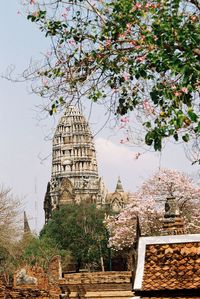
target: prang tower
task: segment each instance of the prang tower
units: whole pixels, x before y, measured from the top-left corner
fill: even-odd
[[[104,203],[107,192],[101,179],[98,174],[96,155],[93,139],[88,123],[78,109],[73,106],[68,106],[65,111],[58,124],[53,139],[52,168],[51,179],[47,186],[47,189],[44,201],[45,219],[46,223],[51,217],[52,211],[63,205],[74,202],[79,202],[84,201],[101,205]]]

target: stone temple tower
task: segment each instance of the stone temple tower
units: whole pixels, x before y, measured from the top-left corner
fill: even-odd
[[[45,219],[46,223],[51,217],[52,211],[63,205],[74,202],[79,202],[84,201],[97,204],[102,205],[105,199],[106,191],[101,179],[99,178],[98,173],[96,155],[92,135],[87,121],[77,108],[73,106],[68,106],[65,111],[58,124],[53,139],[52,168],[51,179],[47,186],[47,190],[44,201]]]

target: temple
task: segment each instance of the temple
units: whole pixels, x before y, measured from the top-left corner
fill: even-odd
[[[112,193],[108,193],[106,197],[106,203],[109,208],[112,208],[113,211],[118,212],[119,212],[128,204],[129,200],[129,194],[128,192],[124,192],[124,190],[119,176],[118,178],[116,188],[114,192]]]
[[[118,181],[115,193],[108,194],[103,182],[102,178],[99,177],[95,149],[92,135],[88,123],[85,118],[77,108],[73,106],[68,106],[65,111],[58,124],[53,139],[52,162],[52,170],[50,182],[48,184],[44,202],[45,218],[46,224],[51,217],[53,211],[63,205],[74,202],[78,203],[82,201],[89,203],[94,203],[100,206],[107,205],[105,206],[115,205],[115,210],[118,210],[124,206],[123,201],[124,197],[126,202],[128,194],[124,192],[120,180]]]

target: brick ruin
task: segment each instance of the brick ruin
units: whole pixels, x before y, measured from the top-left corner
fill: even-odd
[[[2,277],[0,280],[0,298],[37,298],[41,299],[54,298],[59,298],[60,290],[58,284],[58,280],[61,275],[60,258],[59,256],[55,256],[50,262],[46,271],[41,267],[37,265],[31,267],[26,265],[14,273],[13,284],[8,286]]]
[[[48,267],[45,271],[41,266],[25,266],[18,270],[14,275],[14,280],[12,285],[6,285],[3,281],[3,279],[0,280],[0,298],[8,299],[13,298],[19,299],[18,298],[59,299],[61,298],[66,299],[74,298],[75,299],[91,299],[108,298],[113,299],[132,298],[133,294],[131,290],[131,281],[132,275],[130,271],[114,272],[104,272],[82,273],[74,273],[66,274],[62,273],[60,256],[55,256],[50,262]]]

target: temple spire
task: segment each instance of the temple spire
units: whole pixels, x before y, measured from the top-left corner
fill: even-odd
[[[93,138],[88,122],[80,111],[74,106],[71,105],[66,107],[65,111],[58,122],[53,139],[52,154],[52,168],[51,179],[48,185],[44,201],[45,217],[46,224],[51,216],[53,210],[57,209],[61,206],[74,202],[82,202],[82,201],[94,203],[102,203],[104,200],[100,184],[100,179],[98,173],[96,154]]]
[[[171,235],[184,234],[186,233],[183,219],[180,213],[180,211],[176,200],[174,197],[170,197],[166,199],[165,206],[165,212],[163,222],[163,233],[166,235]]]
[[[118,178],[116,187],[115,192],[124,192],[124,190],[119,176]]]
[[[31,231],[28,221],[25,210],[24,212],[24,234],[30,234],[31,232]]]

